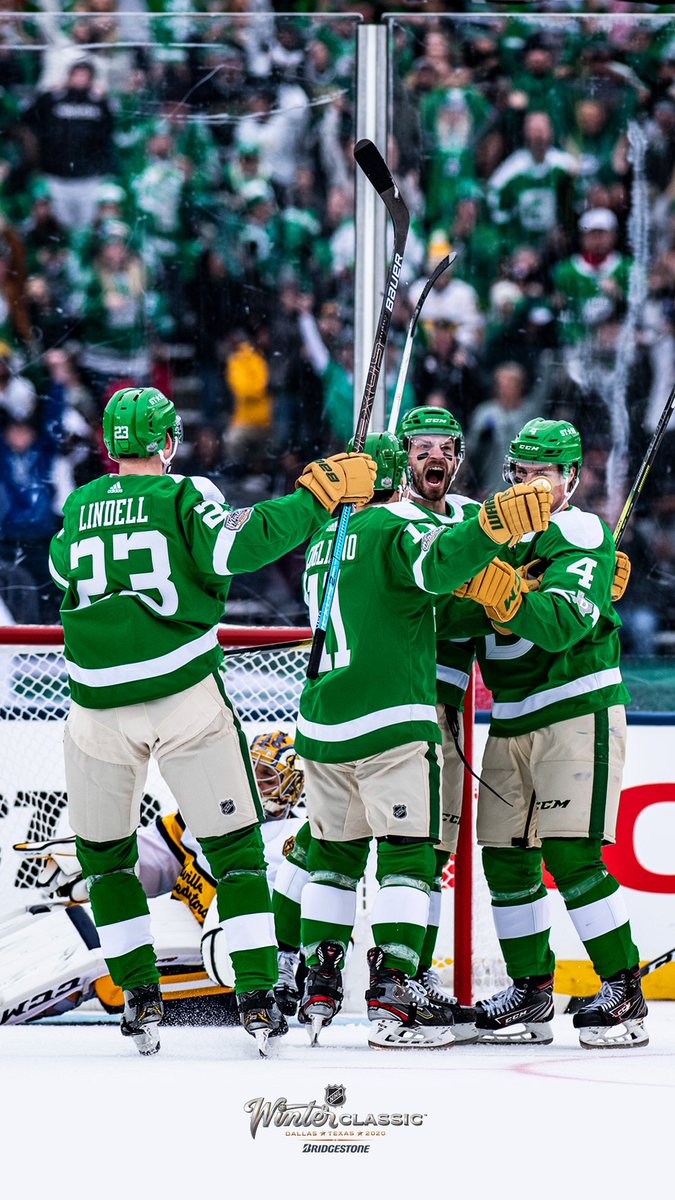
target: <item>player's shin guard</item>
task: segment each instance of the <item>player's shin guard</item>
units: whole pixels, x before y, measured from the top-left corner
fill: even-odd
[[[76,837],[76,851],[88,887],[91,906],[107,967],[114,983],[125,990],[156,984],[159,978],[153,946],[147,897],[135,871],[138,858],[136,833],[126,838],[100,843]]]
[[[338,843],[313,840],[309,850],[307,863],[310,878],[303,888],[301,905],[302,913],[301,927],[303,948],[308,967],[318,966],[317,948],[324,942],[339,943],[346,955],[356,915],[356,888],[365,868],[369,847],[369,838],[350,842]]]
[[[435,875],[435,855],[433,847],[429,842],[385,838],[378,841],[378,860],[377,877],[381,887],[375,898],[372,916],[372,930],[376,946],[383,951],[382,965],[386,969],[401,971],[410,976],[416,975],[427,928],[429,909],[429,896]]]
[[[485,847],[483,851],[483,866],[492,901],[492,915],[509,976],[513,979],[551,976],[555,967],[555,959],[549,943],[551,921],[548,895],[542,879],[542,853],[537,849],[510,848],[506,849]]]
[[[616,879],[609,874],[603,861],[600,839],[546,839],[542,847],[548,867],[555,880],[576,929],[601,980],[610,979],[620,972],[635,968],[639,961],[639,953],[633,939],[623,894]]]
[[[278,979],[277,950],[262,837],[257,825],[224,836],[198,839],[216,879],[218,912],[235,973],[237,993],[272,989]]]
[[[443,871],[449,857],[447,851],[435,849],[436,871],[429,898],[429,911],[426,932],[420,955],[419,973],[431,969],[433,962],[433,957],[437,941],[441,916],[442,888]]]

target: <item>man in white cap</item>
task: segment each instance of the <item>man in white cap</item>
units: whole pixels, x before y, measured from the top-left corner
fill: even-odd
[[[594,208],[585,212],[578,221],[580,250],[558,264],[553,272],[564,341],[571,343],[577,342],[588,333],[589,328],[608,318],[624,305],[628,290],[630,260],[615,249],[619,224],[614,212],[607,208]]]

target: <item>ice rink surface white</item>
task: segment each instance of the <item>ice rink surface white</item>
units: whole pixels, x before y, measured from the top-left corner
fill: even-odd
[[[164,1029],[160,1054],[143,1060],[112,1025],[32,1025],[0,1028],[0,1141],[2,1145],[2,1197],[49,1200],[93,1196],[98,1200],[172,1197],[285,1200],[356,1200],[359,1196],[466,1200],[587,1198],[628,1193],[673,1195],[672,1151],[675,1104],[675,1002],[652,1003],[649,1019],[651,1042],[646,1050],[583,1051],[567,1015],[554,1020],[555,1039],[551,1047],[457,1047],[442,1051],[369,1051],[366,1024],[338,1024],[323,1032],[323,1045],[311,1049],[305,1032],[295,1025],[271,1061],[257,1060],[254,1043],[239,1029]],[[367,1144],[368,1153],[303,1151],[308,1131],[260,1126],[252,1139],[246,1103],[259,1097],[322,1105],[327,1085],[344,1085],[347,1100],[337,1111],[366,1119],[369,1113],[423,1113],[422,1125],[379,1129],[368,1126],[341,1135],[342,1144]],[[318,1129],[310,1144],[327,1141]]]

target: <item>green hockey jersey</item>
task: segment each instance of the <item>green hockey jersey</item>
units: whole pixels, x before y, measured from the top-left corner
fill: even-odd
[[[485,566],[495,554],[495,545],[474,517],[446,528],[443,519],[406,500],[395,504],[370,506],[355,514],[351,520],[318,679],[306,681],[301,697],[295,748],[307,759],[324,762],[349,762],[413,741],[440,742],[441,736],[436,719],[436,638],[434,608],[436,601]],[[330,561],[336,526],[334,520],[315,536],[308,547],[304,583],[311,623],[315,626]]]
[[[256,570],[297,546],[325,521],[326,511],[307,489],[244,509],[232,510],[210,480],[169,475],[106,475],[72,492],[64,506],[64,526],[51,542],[50,568],[53,579],[65,593],[61,608],[65,642],[65,656],[73,700],[87,708],[101,708],[137,703],[176,693],[200,681],[217,668],[223,657],[217,636],[232,575]]]
[[[494,697],[490,730],[494,736],[516,736],[564,720],[627,702],[630,698],[620,672],[619,618],[610,602],[615,563],[615,544],[610,530],[596,515],[571,507],[553,517],[548,530],[536,535],[526,535],[515,549],[500,548],[498,556],[516,566],[540,557],[546,565],[539,590],[526,594],[516,615],[509,623],[510,633],[500,633],[489,621],[482,607],[471,601],[451,598],[438,608],[439,637],[474,636],[483,678]]]

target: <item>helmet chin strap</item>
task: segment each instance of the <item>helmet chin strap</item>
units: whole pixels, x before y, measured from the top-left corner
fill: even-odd
[[[577,465],[575,479],[569,488],[566,486],[563,500],[560,505],[551,512],[551,515],[555,515],[566,508],[569,503],[572,496],[578,485],[580,477],[580,472]]]
[[[178,438],[172,438],[172,448],[170,453],[167,456],[161,448],[158,452],[158,455],[164,467],[164,473],[169,473],[171,469],[171,465],[177,451],[178,445]]]

